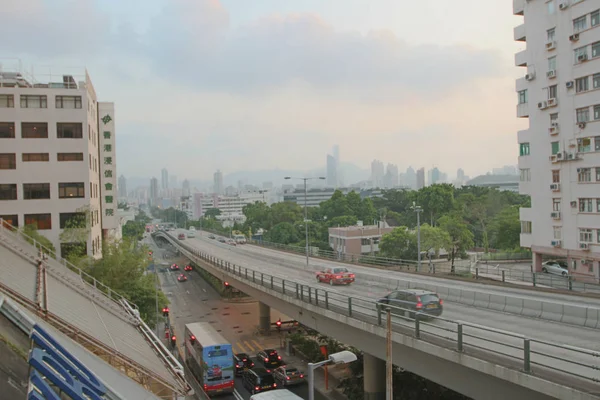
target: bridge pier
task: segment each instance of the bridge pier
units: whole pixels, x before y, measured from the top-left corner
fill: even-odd
[[[374,356],[367,353],[363,353],[363,363],[364,385],[364,400],[385,400],[386,396],[386,362]]]
[[[266,332],[264,333],[270,332],[271,324],[271,311],[269,306],[261,302],[258,302],[259,312],[259,327],[261,331]]]

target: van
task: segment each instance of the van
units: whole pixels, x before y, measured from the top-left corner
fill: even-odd
[[[250,397],[250,400],[272,400],[276,399],[281,400],[302,400],[302,397],[299,396],[286,389],[279,389],[281,390],[268,391],[263,393],[255,394]]]
[[[189,231],[196,231],[196,230],[195,226],[190,226],[189,229]]]

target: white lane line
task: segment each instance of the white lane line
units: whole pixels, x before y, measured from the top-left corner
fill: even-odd
[[[190,293],[189,290],[186,290],[186,292],[189,296]]]
[[[207,293],[205,292],[207,292],[205,288],[202,288],[203,292]]]
[[[237,400],[244,400],[240,393],[236,390],[238,389],[236,389],[235,388],[233,393]]]

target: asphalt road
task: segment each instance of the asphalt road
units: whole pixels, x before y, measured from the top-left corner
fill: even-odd
[[[168,265],[174,262],[181,262],[184,260],[168,258],[163,260],[164,250],[158,248],[148,241],[146,243],[153,249],[155,262],[159,267],[159,278],[163,290],[171,302],[169,306],[171,314],[171,320],[174,325],[176,335],[182,336],[185,325],[189,323],[203,321],[210,322],[226,339],[230,341],[236,353],[245,352],[254,357],[261,348],[280,347],[280,339],[276,337],[259,337],[253,334],[258,322],[258,302],[240,303],[225,302],[215,290],[195,272],[188,272],[188,282],[178,282],[176,278],[181,272],[161,271],[160,264],[164,262]],[[242,386],[241,378],[236,378],[235,387],[237,392],[233,395],[225,395],[217,398],[224,400],[250,399],[250,393]],[[289,389],[306,400],[308,396],[307,384]],[[290,318],[273,309],[271,309],[271,321],[279,319],[285,320]],[[327,399],[317,392],[314,397],[319,400]],[[159,337],[165,337],[162,331]]]

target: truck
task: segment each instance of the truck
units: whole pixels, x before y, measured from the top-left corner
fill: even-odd
[[[235,242],[237,244],[244,244],[246,243],[246,239],[245,235],[238,231],[234,231],[232,234],[232,238]]]

